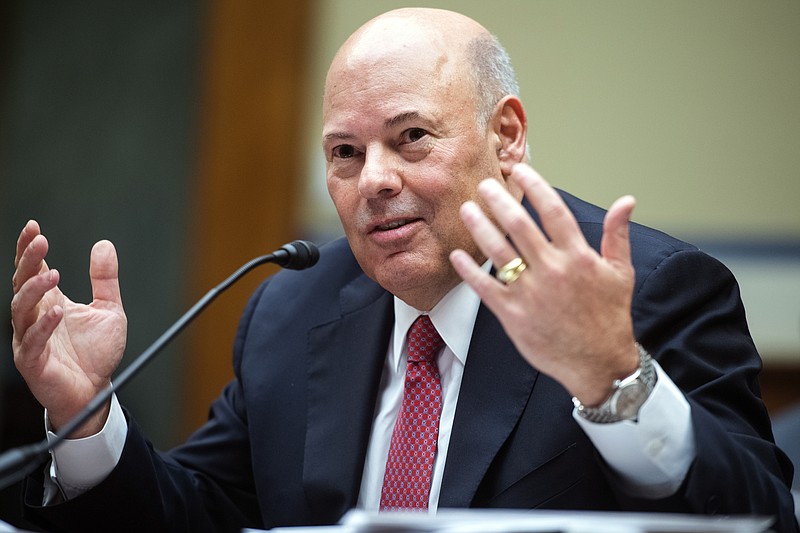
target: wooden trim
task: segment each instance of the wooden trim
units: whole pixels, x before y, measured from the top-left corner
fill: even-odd
[[[191,290],[190,300],[194,301],[249,259],[271,251],[296,238],[296,208],[302,175],[302,143],[298,142],[297,128],[303,123],[302,89],[306,80],[307,46],[311,12],[309,0],[295,0],[291,2],[265,2],[261,0],[213,0],[209,2],[201,70],[202,96],[199,103],[199,125],[197,185],[190,203],[189,230],[191,237],[191,261],[187,268]],[[231,363],[232,345],[238,320],[250,294],[266,275],[275,271],[275,267],[261,267],[215,301],[187,332],[185,371],[185,435],[206,420],[209,405],[232,376]]]
[[[772,418],[785,410],[800,405],[800,365],[795,364],[765,363],[759,378],[759,382],[763,399]]]

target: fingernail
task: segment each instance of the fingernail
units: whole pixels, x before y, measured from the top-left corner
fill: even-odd
[[[479,187],[479,191],[485,198],[488,194],[490,198],[495,196],[502,188],[500,184],[497,180],[493,179],[487,179],[480,182]]]
[[[479,209],[477,204],[473,201],[469,200],[463,203],[460,208],[460,212],[470,214],[477,212],[475,211]]]
[[[531,168],[528,166],[523,164],[519,164],[515,166],[515,171],[514,175],[517,179],[518,183],[523,184],[531,184],[533,181],[533,177],[534,175]]]

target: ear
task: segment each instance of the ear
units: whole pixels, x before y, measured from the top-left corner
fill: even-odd
[[[527,161],[527,118],[522,104],[518,97],[509,95],[501,99],[496,106],[492,121],[492,127],[497,140],[497,155],[503,177],[506,178],[511,174],[511,170],[516,163]]]

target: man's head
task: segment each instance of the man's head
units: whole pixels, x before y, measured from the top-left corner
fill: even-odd
[[[367,275],[414,307],[427,311],[461,280],[449,264],[448,254],[455,248],[463,248],[480,261],[484,260],[459,218],[458,209],[465,200],[479,201],[476,190],[478,182],[490,176],[505,183],[514,163],[525,160],[526,121],[513,73],[505,52],[485,28],[461,14],[435,9],[402,9],[384,14],[366,23],[345,42],[333,60],[326,82],[323,111],[323,148],[326,157],[328,187],[357,260]]]

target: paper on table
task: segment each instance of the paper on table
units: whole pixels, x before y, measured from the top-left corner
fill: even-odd
[[[18,529],[11,525],[1,520],[0,521],[0,533],[32,533],[26,530],[22,530]]]
[[[345,515],[340,523],[359,533],[375,532],[464,533],[545,533],[549,532],[570,533],[765,533],[773,521],[770,517],[750,516],[729,516],[719,517],[680,514],[570,511],[470,510],[441,510],[435,515],[416,513],[378,513],[355,510]]]
[[[434,515],[416,512],[392,512],[382,513],[354,510],[347,513],[342,519],[340,525],[320,527],[297,527],[277,528],[269,531],[277,533],[765,533],[773,522],[772,518],[757,516],[726,516],[718,517],[681,514],[569,511],[467,510],[440,510]],[[255,533],[257,530],[245,530],[245,533]]]

